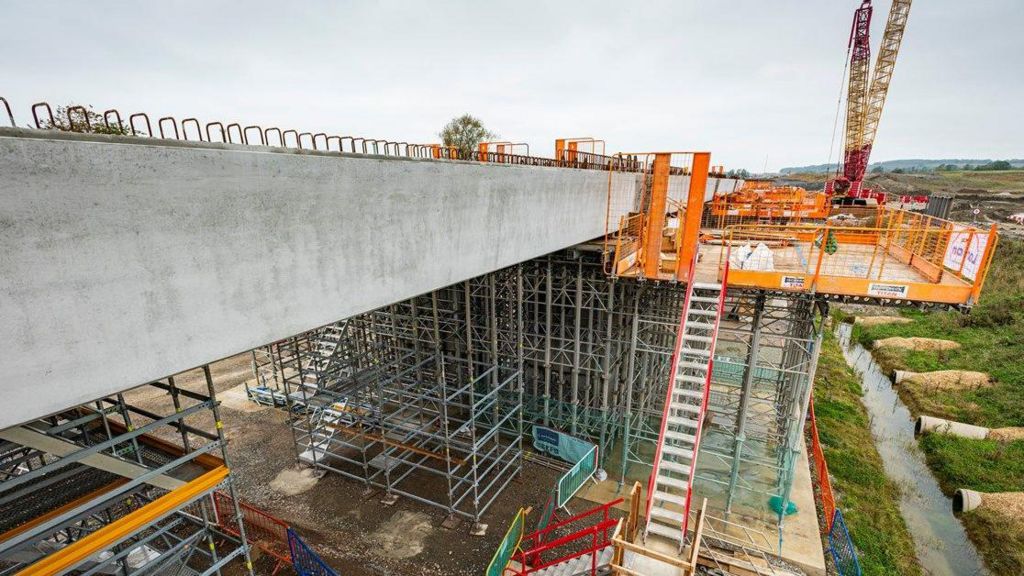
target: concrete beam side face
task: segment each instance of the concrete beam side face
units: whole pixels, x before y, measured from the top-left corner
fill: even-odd
[[[0,134],[0,350],[0,390],[7,410],[0,412],[0,429],[244,351],[260,345],[601,236],[605,230],[608,172],[320,154],[277,153],[269,149],[124,143],[114,139],[69,137],[31,138]],[[613,174],[613,206],[631,207],[636,191],[635,174]]]

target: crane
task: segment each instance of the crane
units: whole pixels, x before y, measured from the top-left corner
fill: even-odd
[[[872,74],[870,68],[870,26],[873,9],[870,0],[862,0],[861,6],[855,11],[848,46],[850,52],[845,134],[842,173],[826,184],[826,193],[846,195],[842,202],[851,203],[861,199],[873,198],[880,203],[884,202],[885,193],[863,189],[863,179],[867,169],[870,155],[908,18],[912,0],[893,0],[875,65]]]

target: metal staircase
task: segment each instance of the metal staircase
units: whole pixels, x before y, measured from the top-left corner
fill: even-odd
[[[691,265],[686,297],[673,357],[673,366],[668,387],[654,465],[648,487],[647,508],[647,520],[644,536],[652,533],[671,540],[683,548],[689,514],[694,474],[703,421],[706,413],[713,359],[721,315],[724,307],[726,266],[722,283],[693,282],[696,254]]]
[[[570,558],[558,564],[552,565],[530,574],[538,576],[602,576],[613,573],[609,566],[613,553],[613,547],[609,544],[599,550]]]

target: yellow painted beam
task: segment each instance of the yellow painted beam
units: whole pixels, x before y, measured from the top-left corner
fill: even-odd
[[[21,570],[15,576],[56,576],[73,568],[91,556],[108,548],[130,536],[145,526],[172,512],[181,506],[215,487],[226,478],[229,472],[226,466],[221,466],[210,471],[112,523]]]

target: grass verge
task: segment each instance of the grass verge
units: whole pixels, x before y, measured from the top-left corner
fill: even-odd
[[[1024,426],[1024,321],[1024,241],[1003,241],[997,249],[991,271],[980,302],[968,316],[953,312],[924,313],[915,311],[903,313],[914,320],[911,324],[856,327],[854,337],[869,349],[875,340],[893,336],[919,336],[952,340],[961,343],[961,349],[943,352],[876,350],[873,355],[884,370],[903,369],[921,372],[946,369],[987,371],[996,382],[992,387],[975,390],[923,391],[913,387],[900,387],[900,397],[914,414],[926,414],[987,427]],[[1024,441],[1001,443],[989,440],[973,440],[933,434],[924,436],[920,443],[929,465],[944,492],[949,496],[959,487],[985,492],[1024,491]],[[979,510],[962,515],[965,530],[995,574],[1024,574],[1024,519],[1002,517],[998,511]]]
[[[913,542],[899,510],[899,489],[885,474],[882,462],[871,436],[867,412],[860,400],[861,394],[860,381],[846,363],[835,337],[827,331],[815,378],[814,399],[820,439],[823,445],[837,501],[857,550],[864,575],[908,575],[921,574],[916,558]]]

